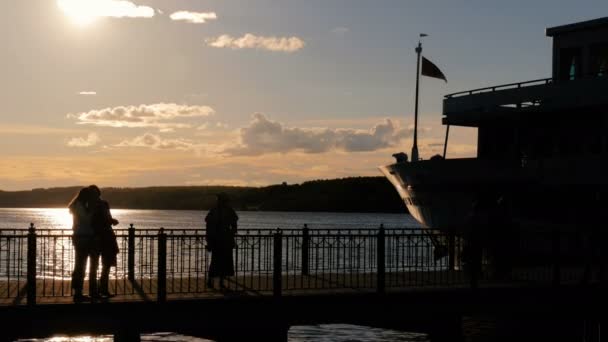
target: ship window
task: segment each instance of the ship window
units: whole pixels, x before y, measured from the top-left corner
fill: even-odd
[[[590,59],[591,65],[590,70],[592,76],[605,76],[608,72],[608,44],[604,44],[600,45],[595,45],[590,48]]]
[[[574,80],[576,77],[576,73],[577,63],[576,58],[572,58],[572,61],[570,66],[569,77],[570,80]]]
[[[560,55],[560,67],[559,78],[562,80],[572,80],[576,79],[580,77],[581,63],[581,48],[566,48],[561,50]]]

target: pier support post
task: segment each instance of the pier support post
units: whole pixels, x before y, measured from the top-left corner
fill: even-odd
[[[165,302],[167,295],[166,291],[167,275],[166,269],[167,257],[167,236],[164,231],[164,228],[160,228],[158,236],[158,260],[157,264],[158,268],[157,273],[157,301],[161,303]]]
[[[560,233],[559,229],[555,228],[552,232],[552,248],[553,268],[553,272],[552,283],[554,287],[558,287],[561,282],[561,255],[560,247],[561,243],[560,238]]]
[[[36,293],[37,289],[36,282],[36,266],[37,244],[36,230],[34,225],[32,222],[28,230],[27,241],[28,250],[27,248],[27,305],[36,305]]]
[[[449,231],[448,240],[448,255],[449,263],[448,267],[450,271],[455,271],[456,267],[456,239],[454,230],[453,229]]]
[[[381,224],[377,236],[377,293],[383,294],[385,291],[386,282],[385,281],[386,274],[385,273],[385,229],[383,224]]]
[[[276,297],[280,297],[282,294],[282,232],[278,227],[273,236],[274,243],[273,254],[273,295]]]
[[[254,327],[237,327],[234,329],[228,329],[218,333],[212,338],[216,341],[221,342],[257,341],[274,342],[288,342],[288,336],[289,326],[283,326],[279,324],[275,325],[263,326],[252,328]]]
[[[472,232],[471,234],[469,251],[471,255],[470,260],[470,288],[473,290],[477,290],[479,286],[479,277],[481,276],[483,259],[483,255],[482,236],[481,238],[482,230],[489,228],[485,226],[481,227],[479,226],[481,225],[473,223],[471,227]]]
[[[135,280],[135,229],[133,224],[130,224],[128,231],[128,251],[127,255],[128,261],[127,259],[128,269],[128,280],[133,281]]]
[[[301,263],[301,269],[302,275],[309,275],[309,259],[310,237],[309,232],[310,234],[307,224],[304,224],[304,227],[302,231],[302,240]]]
[[[140,342],[141,340],[140,333],[134,330],[126,329],[125,330],[121,330],[116,332],[113,336],[113,341],[116,342]]]
[[[462,317],[458,316],[447,316],[443,317],[434,317],[433,320],[437,320],[431,324],[435,325],[428,333],[428,337],[431,342],[459,342],[464,341],[462,322]]]

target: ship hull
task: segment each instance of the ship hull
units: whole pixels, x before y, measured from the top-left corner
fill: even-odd
[[[410,163],[398,163],[380,167],[381,171],[396,189],[411,215],[425,227],[439,231],[464,232],[470,225],[476,206],[485,201],[483,208],[492,208],[500,201],[507,201],[509,219],[517,223],[521,229],[555,228],[570,229],[603,221],[608,195],[607,177],[608,169],[607,158],[599,157],[582,159],[534,161],[527,164],[484,161],[475,159],[433,160]]]

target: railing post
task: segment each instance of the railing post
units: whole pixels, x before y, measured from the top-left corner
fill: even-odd
[[[554,228],[552,232],[552,249],[553,269],[553,273],[552,282],[553,286],[559,286],[561,281],[561,258],[560,243],[561,245],[560,236],[560,232],[558,228]]]
[[[481,243],[481,229],[484,229],[488,227],[479,227],[479,224],[473,223],[471,228],[472,230],[472,234],[470,243],[471,263],[470,288],[474,290],[478,289],[479,285],[479,278],[481,274],[483,254]]]
[[[448,267],[450,271],[454,271],[456,268],[456,240],[455,233],[453,229],[449,229],[451,230],[448,233],[448,253],[449,263]]]
[[[273,295],[276,297],[280,297],[282,294],[282,232],[278,227],[273,235],[274,244],[273,255]]]
[[[385,293],[385,284],[386,286],[385,279],[385,247],[385,229],[383,224],[381,224],[377,235],[377,293]]]
[[[164,228],[160,228],[158,236],[158,259],[157,264],[158,268],[157,273],[157,301],[161,303],[166,301],[167,294],[166,292],[167,272],[166,268],[167,260],[167,236],[164,231]]]
[[[36,284],[36,271],[37,241],[35,225],[31,223],[28,231],[27,240],[27,305],[36,305],[36,293],[37,289]]]
[[[301,263],[302,275],[309,275],[309,251],[310,245],[309,247],[310,240],[309,229],[307,225],[308,224],[304,224],[304,227],[302,231],[302,244],[301,259]]]
[[[127,256],[128,260],[128,278],[131,282],[135,280],[135,229],[133,224],[131,223],[128,229],[128,252]]]

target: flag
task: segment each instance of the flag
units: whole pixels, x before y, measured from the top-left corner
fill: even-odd
[[[427,59],[423,56],[422,57],[422,62],[421,73],[422,75],[435,78],[442,79],[447,83],[447,80],[445,76],[439,68],[433,63]]]

